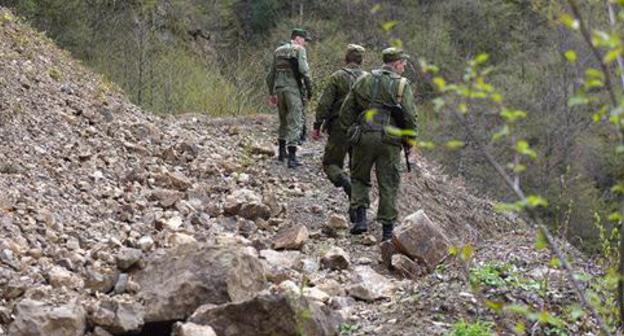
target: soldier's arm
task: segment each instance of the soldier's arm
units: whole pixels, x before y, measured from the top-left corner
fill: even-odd
[[[406,128],[413,130],[416,134],[417,130],[417,110],[414,97],[413,92],[410,85],[407,85],[404,92],[403,101],[403,108],[406,113]]]
[[[336,81],[335,76],[332,75],[329,79],[328,83],[323,92],[321,96],[317,107],[316,114],[316,119],[314,125],[315,130],[321,127],[320,126],[328,117],[330,110],[334,104],[336,97]]]
[[[297,49],[297,56],[299,71],[303,78],[307,94],[307,98],[310,99],[312,98],[312,83],[310,78],[310,74],[309,65],[307,59],[307,54],[305,48],[301,47]]]

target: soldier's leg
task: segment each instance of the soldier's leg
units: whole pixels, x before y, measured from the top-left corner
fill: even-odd
[[[291,90],[285,90],[284,92],[285,102],[287,110],[286,117],[286,135],[285,139],[288,147],[297,146],[301,134],[303,106],[299,93]]]
[[[286,95],[284,90],[277,90],[276,94],[278,98],[278,110],[279,122],[278,135],[278,139],[286,141],[288,133],[287,131],[288,123],[287,119],[288,111],[288,107]]]
[[[354,225],[351,229],[351,234],[357,234],[367,231],[368,225],[366,218],[366,209],[368,209],[370,203],[369,194],[371,183],[370,176],[371,170],[376,158],[375,148],[370,146],[375,143],[371,141],[371,137],[375,135],[371,133],[365,133],[358,144],[353,147],[353,155],[351,171],[352,187],[352,191],[350,203],[351,209],[355,209],[355,216]]]
[[[397,219],[398,214],[396,202],[400,183],[400,175],[399,171],[401,147],[386,145],[381,145],[383,150],[375,162],[376,171],[376,175],[379,187],[379,203],[377,215],[377,220],[382,223],[383,229],[383,233],[382,240],[387,240],[391,238],[393,227]]]
[[[303,106],[299,92],[286,91],[286,100],[288,108],[288,113],[286,117],[288,126],[286,143],[288,151],[288,168],[295,168],[301,165],[296,156],[297,146],[299,143],[301,133]]]
[[[343,167],[348,147],[345,137],[340,135],[338,131],[332,130],[328,138],[323,157],[323,169],[330,181],[336,186],[341,186],[341,181],[345,178],[349,178]]]

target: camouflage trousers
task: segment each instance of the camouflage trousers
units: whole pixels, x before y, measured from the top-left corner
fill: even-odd
[[[335,120],[328,127],[329,134],[325,149],[322,163],[324,171],[328,178],[335,186],[339,186],[340,181],[349,176],[344,170],[344,162],[349,150],[349,145],[347,141],[345,132],[337,125],[337,120]]]
[[[287,89],[276,90],[278,101],[279,123],[278,138],[285,141],[287,146],[298,146],[302,130],[304,117],[304,109],[302,100],[299,91]]]
[[[398,191],[400,183],[400,175],[399,171],[401,154],[401,147],[382,142],[382,132],[364,132],[358,144],[353,147],[353,153],[351,167],[352,189],[351,208],[355,209],[361,207],[369,208],[370,202],[369,194],[371,186],[371,169],[375,166],[376,177],[379,188],[379,202],[377,214],[377,220],[383,223],[391,223],[396,221],[398,213],[396,205]]]

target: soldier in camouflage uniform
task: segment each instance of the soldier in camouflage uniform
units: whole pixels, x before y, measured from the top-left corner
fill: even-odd
[[[353,184],[351,207],[355,209],[355,222],[351,229],[351,234],[359,234],[369,230],[365,212],[369,206],[369,192],[371,185],[371,171],[374,165],[379,189],[379,205],[377,213],[377,220],[382,223],[383,229],[382,241],[390,239],[397,216],[396,200],[400,182],[399,168],[401,157],[401,146],[406,142],[405,133],[410,137],[416,136],[416,110],[413,94],[407,79],[401,76],[405,69],[408,57],[401,49],[389,48],[382,51],[384,65],[379,69],[373,70],[371,74],[365,74],[357,80],[341,108],[339,115],[339,121],[342,128],[346,130],[353,149],[351,168],[351,176]]]
[[[306,31],[302,29],[294,29],[291,34],[291,41],[279,47],[274,51],[273,63],[267,78],[267,84],[270,96],[269,104],[278,107],[280,124],[278,132],[279,152],[278,159],[283,162],[288,154],[288,168],[297,168],[301,163],[297,160],[296,152],[302,131],[304,117],[303,92],[303,85],[307,94],[307,100],[311,99],[312,89],[305,47],[305,42],[309,40]]]
[[[320,139],[321,125],[328,134],[328,139],[326,144],[322,163],[324,171],[331,182],[337,187],[341,187],[350,198],[351,192],[351,182],[347,173],[343,170],[345,158],[349,149],[349,147],[344,130],[338,124],[338,114],[340,107],[356,79],[360,77],[364,72],[360,67],[363,59],[364,48],[355,44],[351,44],[347,46],[345,58],[346,65],[332,74],[329,78],[328,83],[321,96],[317,109],[316,116],[316,120],[314,124],[313,138],[317,140]]]

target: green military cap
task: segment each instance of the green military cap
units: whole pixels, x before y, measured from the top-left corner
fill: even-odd
[[[357,53],[362,54],[365,52],[365,48],[363,46],[356,44],[348,44],[347,49],[347,53]]]
[[[294,28],[291,33],[291,38],[293,38],[297,36],[303,37],[306,41],[310,41],[311,39],[308,35],[307,31],[305,29],[299,28]]]
[[[382,54],[383,62],[388,63],[396,61],[402,59],[408,59],[410,58],[408,54],[403,51],[402,49],[393,47],[383,49]]]

